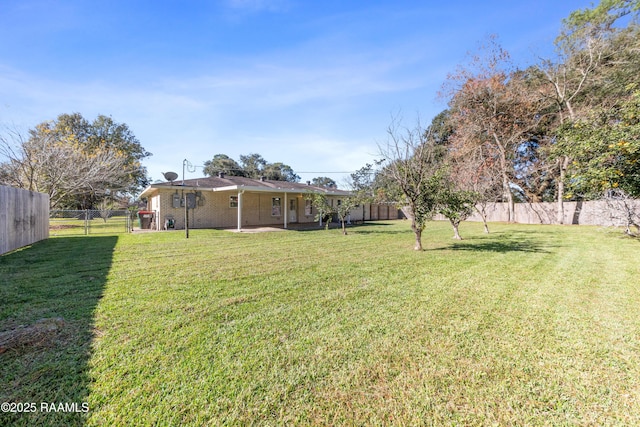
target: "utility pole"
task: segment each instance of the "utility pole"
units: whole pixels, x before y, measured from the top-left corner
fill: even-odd
[[[185,169],[186,165],[190,162],[186,159],[184,159],[183,162],[183,170],[182,187],[183,185],[182,194],[182,201],[184,205],[184,211],[185,233],[185,238],[189,239],[188,217],[188,206],[187,199],[186,195],[184,191],[184,183]]]

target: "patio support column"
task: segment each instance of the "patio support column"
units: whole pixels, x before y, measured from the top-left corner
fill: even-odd
[[[244,192],[244,190],[238,192],[238,196],[237,217],[237,231],[242,231],[242,196]]]
[[[284,207],[283,205],[284,213],[284,228],[287,229],[288,213],[288,207],[287,194],[285,191],[284,196]]]

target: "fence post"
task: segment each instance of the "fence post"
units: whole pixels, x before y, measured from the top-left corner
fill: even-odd
[[[85,231],[85,235],[88,235],[89,233],[89,222],[88,215],[89,211],[85,209],[84,213]]]

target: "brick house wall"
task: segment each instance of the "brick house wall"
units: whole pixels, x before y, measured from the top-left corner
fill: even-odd
[[[306,199],[304,194],[294,193],[287,194],[285,207],[285,193],[271,192],[245,192],[242,196],[242,227],[251,226],[284,225],[284,209],[294,208],[295,218],[288,212],[288,223],[314,223],[317,210],[313,206],[310,213],[306,210]],[[238,192],[229,192],[199,191],[201,197],[197,197],[196,209],[189,209],[189,228],[230,228],[237,227],[238,208],[232,205],[232,196],[237,201]],[[182,189],[161,189],[148,199],[148,209],[158,212],[157,222],[159,229],[163,228],[165,220],[171,216],[174,220],[176,229],[184,229],[184,207],[174,207],[173,202],[174,194],[182,198]],[[351,220],[362,220],[362,207],[353,210]],[[273,212],[273,198],[280,200],[279,216]],[[340,196],[329,196],[330,199],[339,200]],[[194,193],[189,190],[184,193]]]

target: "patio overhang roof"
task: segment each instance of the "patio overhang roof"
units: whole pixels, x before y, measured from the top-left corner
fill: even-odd
[[[155,189],[160,190],[160,189],[198,191],[225,192],[257,192],[270,193],[305,194],[322,193],[328,195],[348,197],[352,195],[348,191],[333,189],[321,189],[317,187],[311,187],[307,188],[301,187],[287,187],[284,185],[281,187],[269,187],[241,185],[234,185],[219,187],[193,186],[172,185],[162,184],[152,184],[141,193],[139,197],[147,197],[151,195]]]

